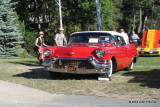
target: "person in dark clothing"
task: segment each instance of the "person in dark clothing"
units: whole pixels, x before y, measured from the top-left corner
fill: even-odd
[[[44,33],[43,32],[39,32],[39,35],[36,39],[35,44],[37,47],[46,46],[47,46],[44,42]]]
[[[37,58],[39,61],[40,66],[41,65],[43,61],[43,54],[42,53],[43,47],[44,47],[48,46],[44,43],[44,33],[42,31],[38,33],[40,34],[39,35],[36,39],[35,44],[36,45],[35,50],[37,53]]]

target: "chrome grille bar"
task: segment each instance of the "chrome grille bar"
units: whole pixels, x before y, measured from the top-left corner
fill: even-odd
[[[66,68],[64,67],[69,65],[70,66],[78,66],[78,69],[94,69],[95,68],[89,61],[85,60],[57,60],[53,65],[54,68]]]

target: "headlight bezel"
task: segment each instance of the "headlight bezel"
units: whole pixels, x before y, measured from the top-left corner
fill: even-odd
[[[95,52],[96,56],[100,58],[104,57],[105,53],[106,54],[105,50],[101,49],[96,49]]]
[[[157,48],[153,48],[149,50],[151,51],[154,52],[152,51],[157,51]]]
[[[47,49],[45,49],[43,53],[44,55],[48,57],[49,56],[51,55],[52,51]]]
[[[137,50],[140,51],[140,52],[145,50],[142,48],[141,48]]]

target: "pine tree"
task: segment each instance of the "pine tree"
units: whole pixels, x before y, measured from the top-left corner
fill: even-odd
[[[23,43],[21,34],[20,34],[16,23],[15,22],[16,19],[14,15],[14,9],[13,7],[15,3],[11,3],[11,0],[0,0],[0,57],[16,57],[20,55],[23,51],[23,50],[20,45],[21,44]]]

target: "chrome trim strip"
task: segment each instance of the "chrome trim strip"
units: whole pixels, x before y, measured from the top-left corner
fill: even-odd
[[[99,64],[99,60],[98,62],[97,60],[93,58],[94,59],[89,59],[90,63],[96,68],[104,68],[102,69],[106,68],[110,68],[110,64],[106,62],[109,62],[107,61],[103,64]]]

